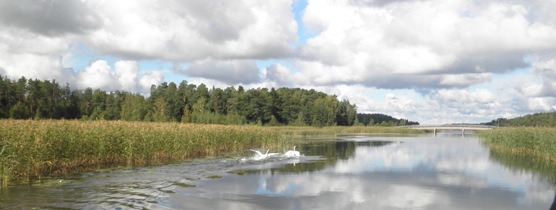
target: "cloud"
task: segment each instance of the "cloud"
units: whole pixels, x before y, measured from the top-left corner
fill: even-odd
[[[46,80],[55,80],[59,83],[68,83],[72,84],[75,76],[73,71],[71,68],[67,68],[62,65],[61,58],[59,57],[48,55],[41,55],[29,53],[12,53],[0,50],[0,68],[4,70],[0,72],[3,76],[7,76],[12,79],[18,79],[22,77]]]
[[[100,17],[87,5],[85,1],[59,0],[36,1],[28,0],[22,0],[20,1],[2,1],[0,4],[0,23],[17,28],[23,28],[38,34],[49,36],[56,36],[68,34],[83,34],[95,30],[101,26]]]
[[[115,75],[118,79],[118,81],[120,85],[120,90],[132,92],[136,90],[137,82],[137,76],[139,69],[139,67],[135,61],[117,61],[115,64]]]
[[[533,53],[541,53],[547,50],[552,51],[556,49],[556,29],[551,22],[540,19],[532,19],[529,5],[508,1],[481,3],[462,1],[396,1],[385,5],[378,1],[359,2],[351,1],[310,1],[302,19],[307,27],[320,32],[297,51],[301,60],[296,63],[301,70],[299,78],[306,83],[315,82],[321,85],[328,85],[356,83],[379,88],[433,88],[464,87],[489,81],[492,73],[501,74],[530,66],[523,58]]]
[[[82,90],[87,88],[108,90],[110,91],[118,89],[117,80],[113,74],[111,68],[105,60],[99,60],[94,62],[83,71],[78,74],[77,79],[77,87]]]
[[[259,70],[255,62],[251,60],[227,60],[223,61],[210,59],[206,59],[201,61],[195,62],[189,65],[186,69],[182,70],[178,70],[178,72],[182,72],[187,75],[191,77],[198,77],[217,80],[230,84],[240,84],[238,83],[248,84],[256,82],[260,80],[259,75]]]
[[[14,80],[22,76],[68,83],[73,87],[90,87],[148,93],[151,85],[165,81],[162,71],[173,71],[188,76],[171,80],[204,81],[219,85],[232,85],[241,84],[247,87],[297,87],[312,88],[333,94],[356,103],[360,112],[380,112],[414,120],[434,122],[479,120],[520,115],[530,112],[554,110],[556,86],[556,14],[550,9],[556,7],[556,2],[539,0],[453,1],[431,0],[343,0],[309,0],[304,11],[293,10],[291,0],[261,1],[253,0],[227,1],[223,0],[207,1],[156,1],[108,0],[86,1],[49,0],[36,2],[25,0],[0,2],[0,73]],[[153,68],[154,72],[141,71],[140,67],[151,69],[144,61],[165,63],[164,69]],[[487,102],[472,96],[484,94],[478,89],[487,89],[495,98]],[[260,70],[256,64],[263,60],[277,63]],[[456,103],[448,94],[462,95]],[[167,69],[172,63],[183,68]],[[300,25],[296,22],[295,15],[301,15]],[[102,60],[118,61],[113,64]]]
[[[472,90],[462,89],[441,89],[433,90],[429,93],[425,95],[411,89],[401,90],[379,89],[366,87],[361,85],[339,85],[327,88],[322,87],[306,86],[303,88],[313,88],[317,90],[336,95],[341,99],[349,99],[349,101],[356,104],[358,113],[384,113],[397,118],[402,118],[420,122],[422,124],[441,124],[459,122],[469,123],[482,122],[486,122],[501,117],[509,118],[518,116],[525,111],[530,111],[533,106],[528,97],[522,96],[504,81],[502,81],[489,89],[483,88],[476,88]],[[503,92],[497,92],[498,87],[502,88]]]
[[[144,74],[143,74],[139,80],[139,84],[141,87],[143,91],[142,92],[146,94],[146,93],[150,93],[150,89],[152,85],[157,85],[161,84],[164,79],[162,72],[158,71],[151,71]]]
[[[520,83],[520,86],[518,88],[524,95],[532,97],[556,97],[556,60],[551,58],[543,60],[536,58],[532,65],[531,71],[535,77],[525,83]]]
[[[350,0],[350,3],[357,5],[366,6],[385,6],[389,4],[399,3],[415,1],[421,1],[419,0]]]
[[[77,84],[77,88],[82,90],[86,88],[99,89],[110,91],[121,90],[121,91],[138,92],[145,94],[150,93],[150,88],[153,84],[158,85],[163,82],[164,78],[161,71],[149,71],[144,73],[140,78],[138,74],[140,70],[138,64],[134,61],[124,60],[116,61],[114,65],[114,69],[104,60],[98,60],[92,63],[76,76],[75,83]]]
[[[528,109],[531,110],[542,111],[544,112],[549,111],[556,111],[556,98],[552,97],[531,97],[533,98],[528,98]]]
[[[68,82],[72,83],[74,75],[72,69],[62,65],[62,52],[67,49],[63,38],[51,37],[44,36],[32,33],[28,31],[16,28],[4,27],[0,27],[0,68],[4,68],[4,73],[9,77],[13,79],[18,79],[23,76],[30,78],[49,80],[55,80],[59,82]]]
[[[116,2],[104,0],[94,1],[51,1],[31,2],[26,1],[0,2],[0,43],[0,65],[10,77],[24,76],[42,79],[63,79],[69,71],[62,63],[69,64],[67,56],[71,56],[72,46],[81,45],[91,50],[92,61],[107,56],[111,58],[137,61],[147,59],[189,64],[200,68],[211,63],[230,71],[232,66],[246,68],[232,70],[249,75],[238,75],[225,82],[242,83],[250,83],[258,80],[258,73],[253,74],[253,59],[263,59],[288,57],[293,55],[293,47],[289,44],[296,40],[297,24],[291,11],[291,2],[287,0],[264,2],[253,0],[245,0],[232,2],[220,0],[207,2],[198,0],[188,1],[120,1]],[[228,77],[218,76],[216,72],[209,71],[207,78],[228,79]],[[130,91],[133,85],[128,78],[125,88]],[[206,76],[200,71],[191,71],[195,76]],[[89,85],[98,86],[81,77]],[[85,69],[74,69],[79,72]]]
[[[541,112],[556,111],[556,61],[549,55],[546,56],[531,58],[531,68],[529,69],[528,74],[514,80],[512,85],[516,92],[515,101],[518,102],[520,111],[533,112]]]
[[[290,75],[290,70],[286,67],[280,64],[273,64],[264,70],[265,77],[270,81],[276,82],[279,85],[286,85],[291,84],[292,80],[291,76]]]
[[[292,53],[292,48],[289,43],[295,41],[297,25],[290,11],[290,1],[282,0],[263,2],[252,0],[246,0],[230,2],[221,0],[208,2],[197,0],[192,1],[141,1],[120,1],[116,4],[112,1],[93,1],[90,6],[96,8],[103,20],[103,27],[93,32],[88,38],[88,44],[103,53],[117,55],[137,59],[151,58],[185,62],[207,59],[209,57],[221,59],[236,58],[276,58],[288,56]]]

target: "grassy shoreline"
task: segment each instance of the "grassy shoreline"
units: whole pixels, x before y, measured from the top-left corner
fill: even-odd
[[[427,132],[424,130],[419,130],[402,127],[371,126],[332,126],[319,128],[317,127],[302,127],[285,126],[281,127],[272,127],[281,133],[288,138],[333,138],[337,137],[342,134],[423,134]]]
[[[114,121],[40,120],[0,120],[0,187],[5,186],[9,183],[17,183],[39,181],[44,178],[65,176],[72,174],[109,168],[128,167],[139,167],[147,165],[155,165],[211,156],[222,156],[228,154],[248,151],[252,148],[261,148],[281,151],[285,148],[291,148],[294,138],[334,138],[343,133],[423,133],[423,131],[392,127],[365,127],[361,126],[347,127],[340,126],[319,128],[284,126],[274,127],[239,125],[216,125],[140,122]]]
[[[27,120],[0,120],[0,186],[5,186],[11,182],[28,182],[47,177],[54,177],[112,167],[138,167],[148,165],[161,164],[195,158],[224,155],[228,153],[245,151],[251,148],[284,148],[288,141],[276,130],[269,128],[257,126],[233,126],[166,123],[127,122],[119,121],[89,121],[43,120],[39,121]]]
[[[490,149],[499,152],[520,155],[524,155],[536,157],[552,163],[556,163],[556,128],[540,127],[513,127],[511,128],[499,128],[486,131],[482,131],[478,133],[485,143]]]

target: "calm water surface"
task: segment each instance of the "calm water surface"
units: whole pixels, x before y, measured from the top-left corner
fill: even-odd
[[[70,178],[57,180],[41,185],[12,186],[0,190],[0,209],[217,209],[512,209],[549,209],[555,197],[555,187],[544,175],[510,166],[499,157],[495,157],[483,146],[478,138],[473,136],[441,135],[435,136],[391,137],[366,137],[360,136],[342,137],[336,140],[305,141],[297,145],[303,156],[299,158],[271,158],[261,161],[239,158],[196,161],[171,165],[134,169],[114,170],[84,174]]]

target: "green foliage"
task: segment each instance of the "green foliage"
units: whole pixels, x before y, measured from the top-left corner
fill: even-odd
[[[556,127],[556,112],[550,112],[546,113],[539,113],[531,114],[511,119],[501,118],[497,119],[487,123],[482,124],[488,125],[504,127],[517,127],[522,126],[545,127]]]
[[[376,114],[357,114],[357,118],[361,124],[365,125],[366,126],[373,125],[386,126],[396,126],[415,125],[419,125],[419,123],[417,122],[409,121],[406,119],[398,119],[387,115],[375,113]]]
[[[70,90],[68,85],[62,87],[53,81],[28,80],[24,77],[15,82],[0,76],[0,118],[25,119],[71,119],[94,120],[110,120],[195,123],[210,124],[242,124],[314,126],[318,127],[339,125],[344,126],[352,126],[356,120],[356,106],[345,100],[339,101],[337,97],[313,90],[308,90],[297,88],[288,88],[270,89],[264,88],[245,90],[242,86],[223,89],[213,87],[209,89],[205,84],[196,85],[188,84],[185,80],[178,85],[174,83],[165,83],[151,86],[150,96],[146,98],[142,95],[120,91],[108,92],[98,89]]]
[[[491,149],[490,155],[491,159],[495,160],[515,170],[524,171],[532,171],[540,174],[550,182],[556,185],[556,129],[547,127],[515,127],[511,128],[499,128],[491,130],[481,131],[479,134],[484,141]]]
[[[278,130],[284,135],[290,138],[313,138],[318,137],[320,138],[329,137],[333,138],[338,136],[338,134],[383,134],[387,133],[390,134],[422,134],[426,132],[424,130],[420,130],[398,127],[371,126],[331,126],[319,128],[315,127],[304,127],[300,126],[296,127],[290,126],[284,127],[274,127],[274,129]]]
[[[518,128],[501,128],[480,132],[479,135],[483,138],[485,143],[494,149],[500,150],[517,154],[526,154],[535,156],[546,159],[550,161],[556,162],[556,129],[544,127],[545,128],[537,127],[522,127]]]

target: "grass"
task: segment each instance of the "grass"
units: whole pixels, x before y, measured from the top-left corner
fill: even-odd
[[[69,174],[114,167],[137,167],[164,163],[208,156],[220,156],[232,152],[241,152],[253,148],[265,148],[274,149],[286,147],[286,139],[276,130],[259,126],[238,126],[162,123],[129,122],[115,121],[92,121],[88,122],[60,120],[56,121],[46,120],[42,121],[22,120],[0,120],[0,186],[4,186],[11,182],[29,182],[46,177],[57,176],[64,176]]]
[[[540,158],[553,163],[556,163],[556,128],[530,127],[515,127],[513,128],[499,128],[491,130],[479,132],[479,135],[490,148],[495,151],[500,152],[532,156],[538,158]]]
[[[402,134],[422,134],[426,132],[424,130],[420,130],[398,127],[372,126],[336,126],[319,128],[315,127],[298,127],[286,126],[284,127],[272,127],[289,138],[334,138],[338,136],[338,134],[347,134],[357,133],[378,134],[391,133]]]
[[[247,151],[252,148],[261,148],[279,150],[290,148],[292,143],[289,139],[300,138],[333,138],[342,133],[422,133],[423,131],[391,127],[365,127],[361,126],[347,127],[340,126],[319,128],[311,127],[272,127],[237,125],[216,125],[107,121],[27,120],[0,120],[0,186],[5,186],[11,182],[32,182],[43,178],[65,176],[71,174],[108,168],[125,167],[139,167],[147,165],[154,165],[210,156],[222,156]]]
[[[392,133],[401,134],[422,134],[426,131],[422,130],[411,129],[403,127],[381,126],[351,126],[349,127],[332,127],[339,133],[362,133],[383,134],[394,134]]]
[[[483,140],[486,145],[490,147],[490,158],[499,162],[507,166],[513,170],[520,171],[529,171],[541,174],[541,177],[545,177],[550,183],[556,185],[556,128],[528,127],[515,127],[511,128],[498,128],[493,130],[483,131],[479,132],[479,135]]]

